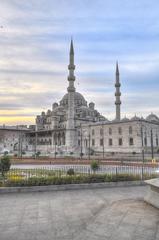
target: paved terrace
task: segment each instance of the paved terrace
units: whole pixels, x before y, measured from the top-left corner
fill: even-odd
[[[80,190],[32,193],[6,194],[0,194],[0,240],[72,240],[141,240],[159,240],[159,210],[158,210],[142,201],[142,199],[148,187],[134,187],[112,188],[89,190]]]

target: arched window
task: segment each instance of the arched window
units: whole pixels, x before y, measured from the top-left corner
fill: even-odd
[[[92,135],[96,134],[95,133],[95,130],[93,128],[92,130]]]
[[[102,137],[103,133],[103,128],[100,128],[100,134]]]
[[[103,139],[104,138],[100,139],[100,146],[103,146]]]
[[[122,138],[119,138],[119,146],[123,145],[123,141]]]
[[[112,128],[109,128],[109,135],[112,135]]]
[[[129,134],[132,134],[133,130],[131,125],[129,128]]]
[[[118,129],[118,132],[121,136],[122,132],[122,128],[120,126]]]
[[[112,146],[113,145],[113,141],[110,137],[109,142],[109,146]]]
[[[129,138],[129,144],[130,146],[134,145],[134,141],[133,138]]]

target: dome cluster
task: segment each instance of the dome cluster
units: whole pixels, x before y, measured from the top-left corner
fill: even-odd
[[[77,92],[75,92],[75,106],[87,106],[87,102],[83,96],[81,96],[83,95]],[[60,105],[66,107],[64,106],[68,106],[68,94],[69,93],[65,94],[60,102]]]
[[[121,121],[124,121],[122,122],[127,121],[134,121],[141,120],[145,120],[149,122],[159,123],[159,117],[156,115],[152,113],[150,114],[145,118],[137,116],[136,114],[131,118],[130,119],[125,116]]]

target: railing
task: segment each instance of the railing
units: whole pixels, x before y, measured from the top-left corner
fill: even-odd
[[[79,177],[85,176],[83,177],[92,176],[108,176],[113,179],[117,181],[121,179],[122,176],[126,180],[132,177],[132,180],[142,180],[157,177],[159,177],[159,167],[155,166],[141,166],[117,165],[119,166],[111,165],[101,165],[98,169],[93,171],[89,165],[50,165],[42,167],[40,165],[32,166],[27,169],[27,165],[23,166],[23,164],[21,168],[11,168],[9,172],[5,174],[6,178],[6,182],[8,180],[16,181],[17,180],[23,180],[27,181],[31,178],[47,178],[54,177],[63,178],[69,176]],[[72,169],[71,171],[69,170]]]

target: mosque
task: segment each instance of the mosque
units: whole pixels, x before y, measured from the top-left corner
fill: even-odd
[[[74,58],[74,52],[73,41],[71,40],[69,56],[69,63],[68,68],[69,72],[68,79],[68,85],[67,92],[60,101],[52,104],[52,108],[42,113],[36,117],[36,125],[28,128],[17,127],[10,128],[6,126],[0,128],[0,151],[5,148],[13,152],[19,149],[28,152],[40,152],[41,154],[45,154],[59,156],[68,156],[72,155],[77,156],[102,154],[103,156],[108,153],[140,153],[144,150],[146,152],[157,152],[159,149],[159,118],[152,113],[144,119],[136,116],[130,119],[126,118],[121,118],[121,99],[119,71],[118,63],[116,64],[115,83],[115,105],[116,115],[115,119],[111,121],[102,116],[95,107],[95,103],[92,102],[88,103],[82,94],[76,91],[74,84],[75,80],[74,69],[75,71]]]

